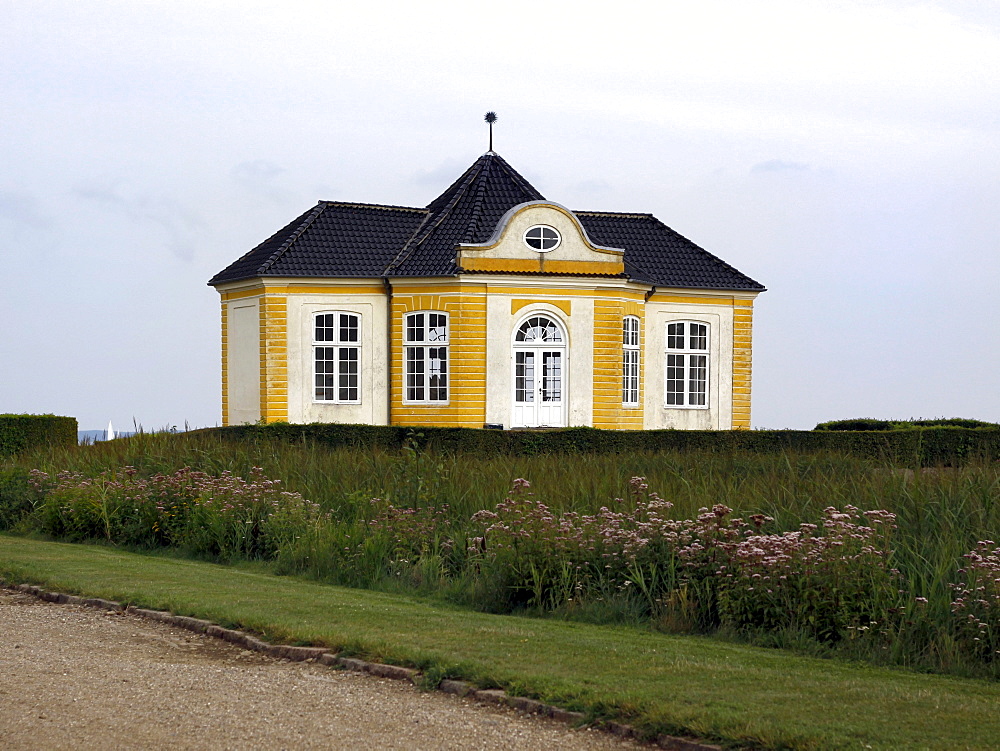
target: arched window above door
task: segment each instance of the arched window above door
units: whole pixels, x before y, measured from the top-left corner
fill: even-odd
[[[564,344],[563,334],[559,325],[549,318],[542,316],[533,316],[523,322],[517,331],[515,337],[515,343],[529,343]]]

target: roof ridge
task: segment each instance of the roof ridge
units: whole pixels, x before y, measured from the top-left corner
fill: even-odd
[[[489,172],[494,166],[505,173],[520,191],[528,196],[538,196],[537,200],[546,200],[542,194],[529,183],[505,160],[497,152],[490,151],[482,156],[487,160],[485,168],[481,170],[477,178],[476,196],[473,202],[472,213],[463,242],[472,242],[478,234],[479,226],[483,213],[484,196],[490,177]]]
[[[402,205],[378,204],[359,202],[335,201],[321,200],[320,203],[324,205],[357,208],[368,208],[405,211],[414,212],[426,212],[427,208],[400,206]]]
[[[386,275],[393,269],[402,265],[413,252],[430,234],[433,230],[441,224],[468,189],[469,185],[482,173],[487,155],[483,155],[467,170],[465,174],[453,183],[448,189],[429,204],[426,210],[428,214],[424,221],[418,226],[397,255],[385,268]],[[449,191],[453,192],[446,204],[435,213],[429,210],[441,197],[447,195]]]
[[[488,181],[488,174],[484,175],[484,172],[488,172],[488,165],[486,171],[481,171],[478,177],[476,188],[476,194],[473,201],[472,214],[462,242],[469,242],[476,236],[482,213],[482,207],[486,185]]]
[[[327,204],[321,201],[309,214],[299,227],[291,233],[285,241],[257,270],[257,275],[261,275],[280,258],[305,231],[325,209]]]
[[[577,215],[598,216],[614,216],[634,218],[646,218],[655,219],[655,216],[651,213],[639,212],[622,212],[600,211],[583,211],[573,210],[573,213]]]

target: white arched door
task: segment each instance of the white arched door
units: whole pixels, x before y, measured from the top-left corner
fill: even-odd
[[[539,315],[530,317],[521,324],[515,333],[513,344],[514,377],[513,388],[513,410],[512,427],[562,427],[566,425],[566,389],[567,355],[566,337],[559,323],[548,317]]]

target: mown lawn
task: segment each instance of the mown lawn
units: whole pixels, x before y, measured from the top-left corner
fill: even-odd
[[[109,598],[251,629],[271,640],[316,644],[378,660],[418,666],[436,677],[458,677],[532,696],[557,705],[627,721],[649,732],[688,733],[734,745],[767,748],[881,748],[1000,749],[1000,684],[923,674],[811,658],[704,638],[672,636],[638,629],[496,615],[453,609],[411,598],[329,586],[249,569],[127,553],[104,547],[63,544],[0,535],[0,576],[11,582],[33,582],[56,590]]]

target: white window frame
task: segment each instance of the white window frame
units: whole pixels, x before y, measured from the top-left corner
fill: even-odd
[[[524,233],[522,238],[524,243],[534,252],[545,253],[553,251],[561,245],[562,237],[561,233],[555,228],[549,225],[540,224],[529,227]],[[542,245],[554,239],[554,243],[547,247],[536,247],[530,243],[537,242]],[[546,231],[553,233],[555,237],[546,237]],[[529,235],[537,235],[530,238]]]
[[[552,311],[541,309],[525,314],[513,328],[511,340],[511,363],[512,371],[511,394],[512,416],[511,423],[513,427],[566,427],[570,398],[570,358],[569,331],[565,322]],[[529,376],[526,370],[518,371],[518,356],[528,352],[535,354],[533,373]],[[550,371],[546,366],[546,355],[558,355],[558,364]],[[531,391],[533,395],[530,400],[526,398],[528,390],[527,380],[530,376],[532,382]]]
[[[622,364],[622,403],[624,407],[639,407],[641,398],[641,372],[640,363],[641,359],[640,350],[641,325],[640,320],[637,316],[630,315],[623,318],[622,333],[622,345],[623,349]]]
[[[311,318],[312,330],[312,383],[313,402],[319,404],[360,404],[362,400],[362,314],[353,311],[333,310],[314,313]],[[321,318],[333,315],[332,326],[321,325]],[[332,385],[321,385],[320,379],[332,377]],[[354,318],[354,326],[345,323],[342,317]],[[320,362],[327,363],[330,369],[319,369]],[[350,362],[354,364],[354,372],[347,366]],[[321,353],[325,355],[328,351],[331,356],[320,358]],[[351,375],[355,378],[353,387],[350,382]],[[352,390],[356,398],[349,398]],[[330,333],[321,335],[321,329]],[[342,382],[347,377],[347,384]],[[324,391],[322,396],[317,392]],[[325,395],[332,392],[331,397]]]
[[[450,402],[449,344],[450,340],[450,318],[448,313],[436,310],[423,310],[406,313],[403,317],[403,374],[402,395],[404,404],[425,404],[442,405]],[[439,379],[443,379],[443,385],[430,385],[435,374],[425,367],[422,372],[416,372],[416,362],[426,364],[436,362],[440,363],[441,373],[437,374]],[[419,395],[414,395],[419,389]]]
[[[668,409],[708,409],[710,405],[711,326],[708,322],[697,320],[676,320],[665,323],[664,395],[664,407]],[[691,326],[702,327],[697,332],[692,331]],[[677,326],[684,327],[678,331]]]

